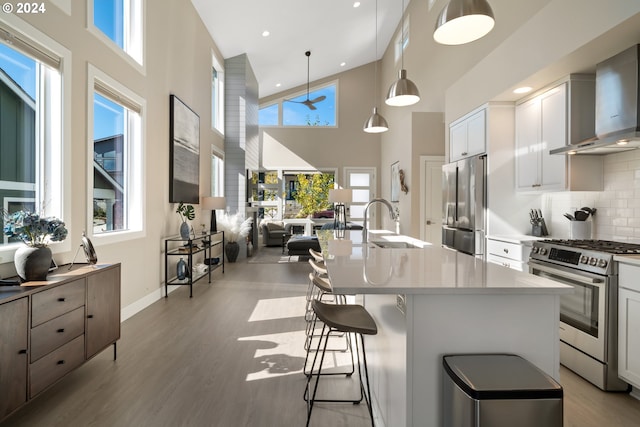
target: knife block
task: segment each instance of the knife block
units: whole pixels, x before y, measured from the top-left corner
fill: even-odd
[[[570,238],[577,240],[587,240],[592,239],[592,221],[570,221]]]

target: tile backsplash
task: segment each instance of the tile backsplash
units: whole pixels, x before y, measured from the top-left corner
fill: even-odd
[[[570,221],[563,216],[564,212],[572,213],[577,209],[586,206],[598,209],[594,217],[588,219],[593,221],[592,228],[592,238],[596,239],[633,242],[640,243],[640,150],[632,150],[604,156],[604,190],[596,192],[562,192],[544,194],[542,202],[545,216],[551,219],[549,226],[552,238],[571,238]]]

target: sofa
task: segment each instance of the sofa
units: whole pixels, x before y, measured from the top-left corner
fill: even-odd
[[[283,236],[289,235],[284,226],[282,222],[264,222],[261,224],[263,239],[263,244],[266,246],[283,246]]]

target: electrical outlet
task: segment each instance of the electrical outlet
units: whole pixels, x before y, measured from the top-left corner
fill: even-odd
[[[397,294],[396,297],[396,308],[404,315],[406,315],[406,296],[404,295]]]

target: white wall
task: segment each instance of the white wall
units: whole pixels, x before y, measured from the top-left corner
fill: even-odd
[[[158,298],[164,277],[163,237],[178,234],[179,218],[175,211],[176,206],[168,202],[169,187],[169,94],[176,94],[200,116],[201,178],[200,182],[201,194],[209,195],[211,145],[223,149],[223,137],[211,128],[211,51],[218,51],[189,0],[164,0],[161,7],[154,0],[147,0],[145,15],[145,53],[146,71],[142,73],[86,29],[86,1],[73,1],[70,16],[53,4],[48,4],[46,13],[41,15],[19,15],[27,22],[72,51],[71,141],[64,141],[71,145],[72,165],[71,218],[63,218],[71,227],[68,238],[73,243],[71,251],[56,255],[58,264],[71,261],[85,225],[88,206],[86,180],[89,169],[86,160],[87,141],[91,139],[87,134],[87,75],[88,63],[93,65],[145,99],[148,107],[144,133],[146,137],[146,168],[144,172],[146,207],[144,238],[103,245],[98,238],[93,240],[100,263],[122,262],[122,306],[126,307],[146,297]],[[202,214],[198,210],[194,225],[209,222],[209,212]],[[13,263],[0,265],[0,274],[5,276],[13,273]]]

